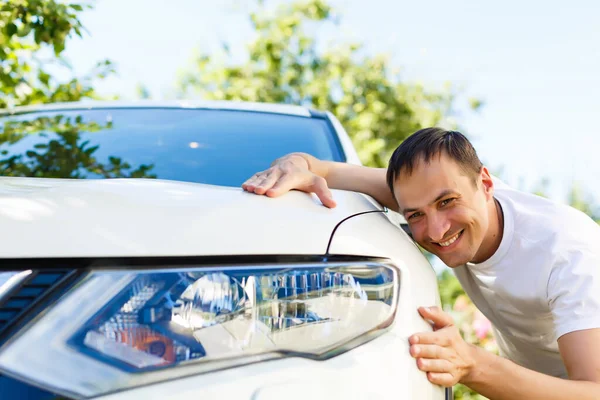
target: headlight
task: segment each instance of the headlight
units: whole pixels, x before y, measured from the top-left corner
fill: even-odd
[[[54,307],[5,347],[0,354],[0,371],[62,394],[78,397],[94,396],[152,382],[251,363],[267,359],[291,356],[325,359],[365,342],[391,324],[395,312],[399,285],[398,270],[387,263],[371,262],[353,263],[262,266],[198,267],[157,270],[119,271],[104,270],[91,272]]]

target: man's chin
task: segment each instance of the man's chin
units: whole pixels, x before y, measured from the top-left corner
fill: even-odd
[[[466,262],[447,262],[442,260],[447,267],[451,268],[455,268],[466,264]]]

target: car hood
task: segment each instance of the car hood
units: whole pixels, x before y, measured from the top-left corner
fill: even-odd
[[[0,254],[0,258],[170,256],[289,254],[325,254],[332,231],[341,220],[356,213],[381,208],[371,199],[361,194],[333,190],[338,206],[332,210],[322,206],[316,196],[294,191],[276,199],[246,193],[242,189],[201,184],[159,180],[135,179],[79,180],[4,177],[0,179]]]

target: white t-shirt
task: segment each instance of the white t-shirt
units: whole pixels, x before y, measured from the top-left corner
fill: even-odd
[[[567,373],[558,349],[557,339],[564,334],[575,331],[600,327],[600,226],[585,214],[573,208],[527,193],[515,190],[495,178],[495,197],[500,203],[504,217],[503,237],[500,246],[491,258],[479,264],[468,263],[453,270],[466,292],[475,304],[492,323],[501,355],[524,367],[553,376],[567,378]]]

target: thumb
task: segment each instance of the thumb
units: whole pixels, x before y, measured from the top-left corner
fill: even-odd
[[[325,178],[317,178],[314,184],[313,190],[319,199],[325,207],[332,208],[336,207],[336,203],[333,197],[331,192],[328,187]]]
[[[432,323],[434,330],[437,330],[453,324],[454,322],[451,316],[443,311],[437,306],[431,307],[419,307],[418,311],[423,318],[430,321]]]

